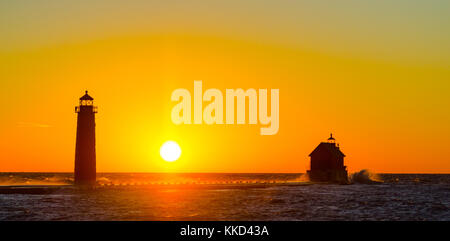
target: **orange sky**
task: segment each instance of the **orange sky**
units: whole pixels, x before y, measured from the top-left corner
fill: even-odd
[[[0,115],[0,171],[72,171],[74,163],[76,120],[74,109],[78,99],[87,88],[99,107],[97,118],[97,171],[103,172],[305,172],[309,167],[308,154],[332,132],[346,155],[346,164],[351,172],[366,168],[376,172],[407,173],[450,173],[450,73],[449,28],[433,28],[438,24],[448,24],[442,14],[431,14],[438,6],[422,6],[418,3],[407,12],[384,1],[373,6],[359,5],[359,13],[346,6],[304,4],[285,2],[276,6],[263,2],[256,9],[249,3],[242,4],[232,1],[223,5],[217,3],[185,5],[178,1],[172,4],[145,4],[135,0],[127,4],[113,1],[108,4],[100,0],[92,2],[31,4],[27,6],[13,3],[0,7],[1,20],[0,31],[0,97],[2,108]],[[170,118],[171,109],[176,103],[170,101],[171,92],[178,88],[188,88],[193,95],[193,80],[203,80],[203,89],[218,88],[224,93],[226,88],[276,88],[280,90],[280,130],[275,136],[259,136],[260,125],[174,125]],[[168,163],[159,158],[159,147],[166,140],[176,140],[183,150],[179,161]],[[373,12],[389,9],[382,20]]]

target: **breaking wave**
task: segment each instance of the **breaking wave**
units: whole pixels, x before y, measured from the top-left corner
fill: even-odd
[[[301,175],[293,180],[289,181],[292,182],[309,182],[311,181],[308,174],[301,174]]]
[[[12,174],[10,175],[1,175],[0,178],[0,186],[8,186],[35,185],[68,185],[73,184],[73,178],[69,177],[59,176],[55,175],[51,176],[34,174],[29,174],[28,176],[22,175]]]
[[[373,184],[382,183],[383,181],[381,177],[378,174],[370,172],[369,170],[365,169],[364,169],[360,171],[352,174],[349,177],[349,179],[350,183],[369,184]]]

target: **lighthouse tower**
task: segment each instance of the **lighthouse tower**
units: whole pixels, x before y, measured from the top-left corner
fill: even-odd
[[[93,98],[88,95],[88,91],[86,91],[84,96],[81,97],[79,105],[75,107],[75,111],[78,115],[77,120],[76,149],[75,154],[75,161],[74,180],[76,185],[95,185],[96,179],[96,161],[95,138],[95,115],[97,112],[97,107],[93,107]]]

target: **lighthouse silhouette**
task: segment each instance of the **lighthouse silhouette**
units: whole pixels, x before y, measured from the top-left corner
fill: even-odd
[[[97,108],[93,104],[93,98],[88,95],[88,91],[86,91],[84,96],[80,98],[79,106],[75,106],[75,111],[78,115],[77,120],[76,149],[75,154],[75,160],[74,181],[76,185],[95,185],[96,181],[96,161],[95,138],[95,115],[97,112]]]

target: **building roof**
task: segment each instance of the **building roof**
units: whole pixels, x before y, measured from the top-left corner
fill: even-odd
[[[86,95],[84,95],[79,99],[82,100],[94,100],[90,95],[89,97],[88,92],[86,89],[85,94]]]
[[[311,156],[316,152],[322,151],[326,151],[332,154],[333,155],[337,156],[341,156],[345,157],[345,154],[340,151],[339,147],[337,147],[335,143],[333,143],[321,142],[313,151],[309,156]]]

